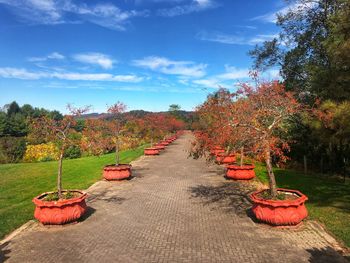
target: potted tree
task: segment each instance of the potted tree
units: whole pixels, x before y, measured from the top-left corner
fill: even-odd
[[[252,164],[248,164],[244,162],[245,158],[245,148],[243,145],[240,149],[240,160],[239,164],[230,164],[226,166],[226,177],[231,179],[238,180],[250,180],[254,178],[255,177],[255,173],[254,168],[256,167]]]
[[[154,140],[156,140],[162,137],[163,133],[163,129],[164,119],[162,115],[158,114],[150,114],[144,117],[145,120],[144,124],[146,127],[149,139],[150,139],[150,147],[144,149],[144,153],[146,156],[150,156],[159,155],[160,151],[165,149],[165,145],[166,147],[170,143],[165,141],[154,145]]]
[[[216,92],[208,96],[207,101],[197,108],[197,113],[199,117],[198,124],[202,131],[196,135],[198,143],[202,146],[197,149],[206,150],[201,153],[203,154],[207,150],[210,154],[209,159],[215,159],[218,164],[230,164],[236,161],[235,153],[229,139],[232,138],[232,127],[225,124],[229,123],[229,118],[232,113],[232,96],[226,89],[220,89]]]
[[[126,109],[126,105],[123,103],[118,101],[118,102],[108,107],[107,111],[111,118],[111,122],[109,122],[109,126],[110,134],[115,151],[115,164],[106,165],[103,169],[103,175],[104,179],[109,180],[121,180],[126,179],[130,177],[132,173],[130,164],[120,164],[120,138],[123,132],[122,127],[122,114]]]
[[[294,93],[286,92],[284,86],[277,81],[258,84],[255,88],[244,83],[237,95],[236,117],[231,119],[230,125],[237,128],[240,127],[245,128],[247,132],[242,134],[242,138],[246,144],[252,145],[252,150],[265,161],[269,182],[269,189],[256,192],[250,195],[253,205],[252,210],[257,219],[272,225],[295,225],[301,222],[307,215],[307,211],[305,206],[306,196],[298,191],[286,189],[277,188],[274,172],[272,166],[272,155],[282,161],[286,160],[285,152],[289,149],[288,140],[284,138],[283,134],[287,130],[288,122],[292,116],[301,111],[301,106],[294,97]]]
[[[78,109],[68,105],[69,115],[64,116],[63,120],[55,120],[46,116],[36,119],[32,122],[31,127],[33,130],[33,134],[37,134],[39,136],[44,136],[47,141],[51,141],[55,143],[59,149],[58,169],[57,180],[57,190],[53,192],[46,192],[34,198],[33,201],[36,207],[35,208],[34,217],[43,224],[49,224],[58,225],[76,221],[85,213],[87,208],[85,200],[87,195],[85,192],[78,190],[63,190],[62,185],[62,167],[65,151],[68,147],[76,144],[77,136],[74,136],[76,132],[74,128],[76,124],[76,118],[88,110],[88,108]]]

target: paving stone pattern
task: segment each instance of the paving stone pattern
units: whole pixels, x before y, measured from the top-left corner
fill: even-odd
[[[228,181],[222,177],[223,169],[216,165],[208,166],[204,160],[195,160],[188,158],[187,147],[192,135],[186,134],[166,149],[159,157],[143,157],[133,163],[134,176],[131,180],[116,182],[101,181],[89,188],[89,213],[81,222],[61,227],[45,227],[36,223],[1,246],[1,258],[7,262],[180,262],[346,262],[344,258],[333,249],[334,239],[309,221],[296,229],[277,229],[255,223],[249,212],[250,203],[245,195],[254,189],[249,183]]]

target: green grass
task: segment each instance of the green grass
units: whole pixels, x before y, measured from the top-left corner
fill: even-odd
[[[7,164],[0,165],[0,238],[2,238],[7,234],[29,220],[33,218],[34,205],[32,203],[32,198],[44,192],[56,190],[57,161],[52,162],[32,163]],[[64,160],[63,165],[63,187],[66,189],[85,189],[102,178],[102,168],[107,164],[113,163],[115,158],[115,154],[109,154],[99,157],[90,157],[68,160]],[[135,149],[121,152],[121,163],[128,163],[143,154],[144,146]]]
[[[309,199],[306,204],[309,212],[309,218],[317,220],[324,224],[335,236],[344,242],[346,246],[350,247],[350,183],[348,179],[344,184],[338,180],[317,175],[307,176],[300,172],[276,168],[274,170],[276,177],[277,184],[279,187],[298,190],[307,195]],[[267,173],[265,167],[257,164],[256,171],[257,176],[262,182],[267,183],[268,181]]]

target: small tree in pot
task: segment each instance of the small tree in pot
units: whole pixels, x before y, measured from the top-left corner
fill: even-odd
[[[154,141],[164,137],[165,136],[164,129],[165,120],[165,116],[161,114],[150,114],[144,117],[144,125],[146,128],[147,132],[147,136],[150,140],[151,146],[147,148],[145,148],[144,153],[146,155],[159,155],[161,149],[162,150],[163,150],[165,146],[170,145],[168,144],[170,143],[165,141],[158,144],[154,145]]]
[[[31,124],[32,133],[56,144],[59,149],[58,169],[57,180],[57,191],[44,193],[34,198],[33,201],[36,206],[34,217],[44,224],[62,224],[77,220],[86,212],[86,206],[85,199],[87,194],[82,191],[74,190],[68,191],[62,189],[62,167],[65,151],[69,146],[76,145],[77,141],[76,131],[74,128],[77,123],[76,120],[80,115],[88,111],[88,107],[82,108],[75,108],[70,105],[67,106],[70,114],[59,120],[55,120],[46,116],[35,119]]]
[[[229,138],[233,132],[233,128],[228,123],[232,114],[232,96],[228,90],[221,89],[216,92],[209,95],[206,101],[196,109],[198,116],[198,121],[197,126],[200,128],[201,132],[196,134],[197,140],[193,143],[195,151],[191,153],[194,157],[198,157],[204,155],[209,151],[212,154],[208,156],[208,160],[215,158],[218,163],[231,163],[236,161],[232,146],[229,142]]]
[[[235,118],[232,118],[230,124],[234,127],[246,129],[247,133],[242,133],[242,138],[245,143],[251,145],[254,152],[264,160],[266,165],[269,181],[269,191],[260,191],[252,194],[251,198],[254,203],[252,210],[257,218],[265,222],[275,225],[292,225],[300,223],[307,215],[307,211],[304,204],[308,197],[297,191],[277,188],[275,177],[272,166],[272,154],[277,157],[282,161],[286,161],[285,151],[289,149],[288,142],[283,135],[288,130],[288,122],[293,116],[301,111],[302,107],[294,97],[294,93],[286,92],[284,86],[277,81],[258,84],[255,88],[244,83],[236,95],[238,99],[236,107],[236,113]]]
[[[112,119],[109,125],[110,135],[114,144],[115,150],[115,164],[105,166],[103,170],[103,177],[107,180],[120,180],[125,179],[131,177],[131,164],[120,164],[120,137],[122,133],[122,122],[121,115],[126,109],[126,105],[121,102],[117,102],[108,108],[108,112]]]

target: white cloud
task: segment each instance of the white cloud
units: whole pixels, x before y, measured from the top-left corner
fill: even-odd
[[[0,77],[7,78],[14,78],[21,79],[34,80],[39,79],[46,76],[46,74],[44,73],[40,73],[30,72],[25,69],[19,68],[12,68],[7,67],[3,68],[0,68]]]
[[[77,61],[78,61],[82,63],[92,64],[93,65],[97,65],[105,69],[112,69],[114,61],[107,55],[100,53],[79,53],[81,54],[76,54],[72,57]]]
[[[0,68],[0,77],[5,78],[10,78],[30,80],[47,79],[55,79],[77,81],[103,81],[126,82],[139,82],[143,81],[143,77],[137,76],[132,74],[126,75],[115,75],[107,73],[88,73],[66,72],[34,72],[26,70],[27,69],[6,67],[4,68]]]
[[[259,34],[252,37],[244,37],[240,35],[232,35],[226,34],[219,32],[211,32],[201,31],[196,35],[197,39],[204,41],[216,42],[224,44],[239,45],[254,45],[278,37],[278,34]]]
[[[0,0],[0,4],[4,4],[9,7],[12,12],[21,20],[26,23],[51,25],[67,23],[88,22],[115,30],[125,30],[125,26],[132,17],[139,16],[143,16],[147,15],[147,11],[123,10],[112,4],[102,4],[88,5],[84,3],[75,3],[71,0]]]
[[[290,11],[301,11],[305,12],[310,9],[318,5],[318,1],[305,1],[301,3],[299,2],[295,2],[284,7],[274,12],[271,12],[252,18],[251,21],[255,21],[256,20],[269,23],[276,23],[278,14],[280,15],[284,15],[288,13]]]
[[[190,77],[201,77],[206,74],[205,70],[207,66],[206,64],[197,64],[191,61],[175,61],[162,57],[153,56],[149,56],[139,60],[134,60],[132,65],[145,68],[165,74],[176,75]]]
[[[201,86],[208,88],[230,87],[234,87],[238,83],[243,81],[245,82],[251,80],[250,74],[250,70],[246,68],[238,68],[227,65],[225,67],[225,73],[214,75],[208,78],[204,79],[200,79],[192,81],[192,83]],[[268,81],[277,79],[281,79],[278,69],[273,69],[266,71],[261,74],[260,78]]]
[[[198,85],[210,88],[218,88],[222,85],[217,81],[219,80],[213,79],[201,79],[197,80],[194,80],[193,83]]]
[[[218,5],[217,3],[212,0],[191,0],[190,3],[179,5],[174,6],[174,7],[159,9],[157,13],[158,15],[168,17],[172,17],[182,15],[184,15],[196,12],[200,12],[208,9],[217,7]]]
[[[214,75],[208,78],[204,79],[200,79],[192,81],[193,84],[196,84],[204,87],[211,88],[217,88],[221,86],[226,86],[228,85],[233,86],[232,81],[236,80],[245,79],[249,78],[249,69],[238,69],[238,68],[227,65],[225,67],[225,72],[221,74]]]
[[[54,52],[46,56],[40,57],[32,57],[28,58],[28,61],[33,62],[41,62],[46,61],[50,59],[57,60],[61,60],[65,59],[65,56],[57,52]]]
[[[227,65],[225,67],[226,71],[225,73],[217,75],[217,78],[221,80],[234,80],[238,79],[247,78],[249,77],[249,69],[238,69],[238,68]]]

